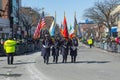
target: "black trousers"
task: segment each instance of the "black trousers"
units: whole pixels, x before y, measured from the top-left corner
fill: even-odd
[[[57,64],[58,60],[58,56],[53,56],[53,62],[56,62]]]
[[[76,55],[71,55],[71,62],[73,63],[74,62],[75,64],[76,60]]]
[[[7,55],[7,60],[8,64],[13,64],[14,57],[14,53],[10,53],[8,54]]]
[[[48,64],[49,60],[49,56],[43,56],[44,60],[44,63]]]
[[[90,44],[90,48],[92,48],[92,44]]]
[[[67,60],[67,55],[63,55],[63,59],[62,63],[66,62],[65,63],[68,61]]]

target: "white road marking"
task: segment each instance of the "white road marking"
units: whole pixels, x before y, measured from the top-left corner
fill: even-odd
[[[27,65],[27,70],[30,72],[32,80],[51,80],[46,77],[44,76],[46,75],[42,74],[39,70],[37,70],[34,64],[29,64],[31,65]]]
[[[10,80],[10,78],[6,78],[6,80]]]

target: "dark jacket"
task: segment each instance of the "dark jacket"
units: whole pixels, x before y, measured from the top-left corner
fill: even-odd
[[[59,50],[60,44],[59,40],[55,40],[54,44],[52,48],[52,55],[55,56],[59,56]]]
[[[42,56],[50,56],[50,53],[51,41],[50,39],[46,39],[42,41]]]
[[[64,57],[64,55],[68,55],[68,42],[65,40],[61,42],[62,46],[61,44],[61,53]]]
[[[71,41],[70,51],[70,55],[73,56],[77,56],[77,52],[78,40],[75,38],[74,37]]]

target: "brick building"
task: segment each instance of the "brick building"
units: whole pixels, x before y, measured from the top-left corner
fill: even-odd
[[[99,38],[105,35],[105,27],[103,25],[99,25],[99,28],[97,24],[91,23],[79,23],[80,26],[79,26],[83,37],[86,38],[92,37],[97,38]]]
[[[1,38],[6,38],[11,34],[10,21],[11,23],[10,16],[14,17],[13,18],[13,27],[12,25],[13,28],[18,26],[18,21],[19,23],[18,18],[16,14],[19,12],[19,8],[21,7],[21,0],[0,0],[0,23],[1,21],[0,26],[0,34]],[[13,3],[11,4],[12,6],[11,11],[12,9],[12,14],[10,14],[10,3]]]

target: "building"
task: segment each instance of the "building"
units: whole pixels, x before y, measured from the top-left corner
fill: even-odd
[[[111,13],[112,16],[119,15],[116,17],[116,21],[115,25],[117,25],[118,36],[120,36],[120,5],[119,5],[116,7],[115,8]]]
[[[36,28],[39,21],[40,20],[41,20],[40,14],[42,14],[35,11],[35,10],[30,7],[22,7],[21,10],[22,13],[20,13],[26,16],[26,19],[28,19],[27,21],[31,26],[31,28],[29,28],[29,35],[30,33],[32,37],[34,33]],[[54,18],[53,16],[45,16],[45,19],[46,25],[45,25],[47,30],[49,30],[50,27]],[[27,33],[27,31],[25,29],[24,25],[22,25],[23,27],[24,33]],[[29,19],[30,17],[32,19]],[[28,16],[29,18],[27,18]],[[24,34],[26,35],[28,34]]]
[[[79,23],[80,30],[82,34],[82,36],[86,39],[90,37],[97,38],[102,38],[102,36],[105,36],[105,27],[101,26],[103,25],[99,25],[92,23]],[[99,26],[99,27],[98,28],[98,26]]]
[[[2,38],[8,38],[5,36],[9,36],[11,34],[15,34],[15,30],[16,31],[14,28],[18,27],[19,23],[18,25],[19,21],[18,18],[19,10],[19,9],[21,6],[20,2],[21,4],[21,0],[0,0],[0,21],[1,19],[0,27],[0,31],[1,29],[0,35],[2,35]],[[7,33],[5,33],[6,31],[7,29]],[[13,19],[13,21],[11,20]],[[11,18],[12,16],[12,19]]]

